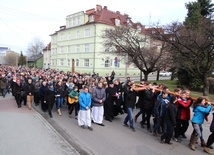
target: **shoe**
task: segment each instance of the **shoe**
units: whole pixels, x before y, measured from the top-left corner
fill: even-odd
[[[94,124],[95,123],[92,119],[92,123]]]
[[[182,134],[181,137],[182,138],[186,139],[187,138],[185,134]]]
[[[131,129],[134,133],[135,131],[136,133],[135,128],[132,128]]]
[[[160,143],[163,144],[164,143],[164,139],[160,139]]]
[[[151,133],[152,133],[152,130],[149,128],[147,128],[147,131]]]
[[[89,126],[88,125],[88,129],[91,131],[93,131],[93,128]]]
[[[203,140],[201,140],[201,147],[205,147],[206,145],[205,141]]]
[[[101,123],[97,123],[97,125],[101,126],[105,126],[105,125]]]
[[[70,113],[69,117],[72,118],[72,115]]]
[[[176,138],[174,138],[174,142],[175,141],[180,143],[181,142],[180,139]]]
[[[78,119],[77,115],[76,114],[75,119]]]
[[[212,153],[208,147],[204,147],[204,152],[205,152],[209,154],[213,154]]]
[[[85,126],[83,125],[79,126],[83,129],[85,129]]]
[[[50,118],[53,118],[52,114],[51,113]]]
[[[130,126],[126,123],[122,124],[126,127],[128,127]]]
[[[158,134],[155,132],[153,132],[153,136],[158,137]]]
[[[141,128],[146,128],[143,126],[145,125],[141,123]]]
[[[211,149],[213,149],[213,147],[211,146],[208,147]]]

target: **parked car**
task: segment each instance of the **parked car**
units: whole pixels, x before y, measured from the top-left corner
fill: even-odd
[[[161,76],[171,76],[172,73],[170,72],[162,72],[158,75]]]

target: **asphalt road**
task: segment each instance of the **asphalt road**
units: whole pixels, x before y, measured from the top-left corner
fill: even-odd
[[[203,148],[199,146],[200,142],[197,147],[197,150],[193,152],[193,151],[188,148],[189,138],[193,129],[191,123],[186,134],[188,138],[179,143],[172,140],[173,145],[162,144],[159,142],[159,138],[155,137],[145,129],[141,129],[139,122],[141,118],[139,118],[138,122],[134,125],[136,129],[136,132],[132,132],[129,128],[123,126],[123,121],[126,115],[121,115],[117,116],[113,122],[109,122],[104,120],[105,127],[99,126],[95,124],[91,124],[95,131],[90,131],[87,129],[83,129],[78,126],[77,121],[74,117],[73,118],[69,118],[66,106],[63,107],[62,112],[62,117],[57,114],[55,108],[54,111],[53,118],[49,118],[48,114],[41,112],[40,107],[37,106],[36,109],[72,146],[78,151],[82,154],[97,155],[193,155],[191,154],[198,155],[207,154],[203,152]],[[210,123],[212,119],[210,115],[209,121],[204,123],[203,127],[204,129],[204,137],[206,141],[210,133],[209,130]],[[139,109],[134,109],[135,114]]]

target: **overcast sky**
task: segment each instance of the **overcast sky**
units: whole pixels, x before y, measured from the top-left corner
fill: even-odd
[[[185,7],[185,3],[194,0],[76,0],[33,0],[0,0],[0,47],[8,47],[12,50],[18,52],[22,51],[25,53],[26,49],[33,38],[38,37],[43,41],[45,45],[49,43],[51,39],[49,35],[60,29],[58,27],[66,24],[65,19],[67,15],[75,13],[81,11],[85,11],[89,9],[95,8],[97,4],[103,6],[107,6],[109,10],[114,11],[119,11],[123,14],[126,13],[131,17],[133,22],[140,22],[144,25],[149,25],[149,23],[155,23],[159,22],[163,24],[171,23],[173,21],[184,21],[187,11]]]

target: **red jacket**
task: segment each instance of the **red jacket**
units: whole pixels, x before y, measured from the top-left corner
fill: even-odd
[[[177,119],[186,120],[190,120],[190,107],[192,103],[192,100],[191,99],[187,99],[185,102],[182,98],[178,98],[178,100],[176,104],[178,111],[177,115]]]

